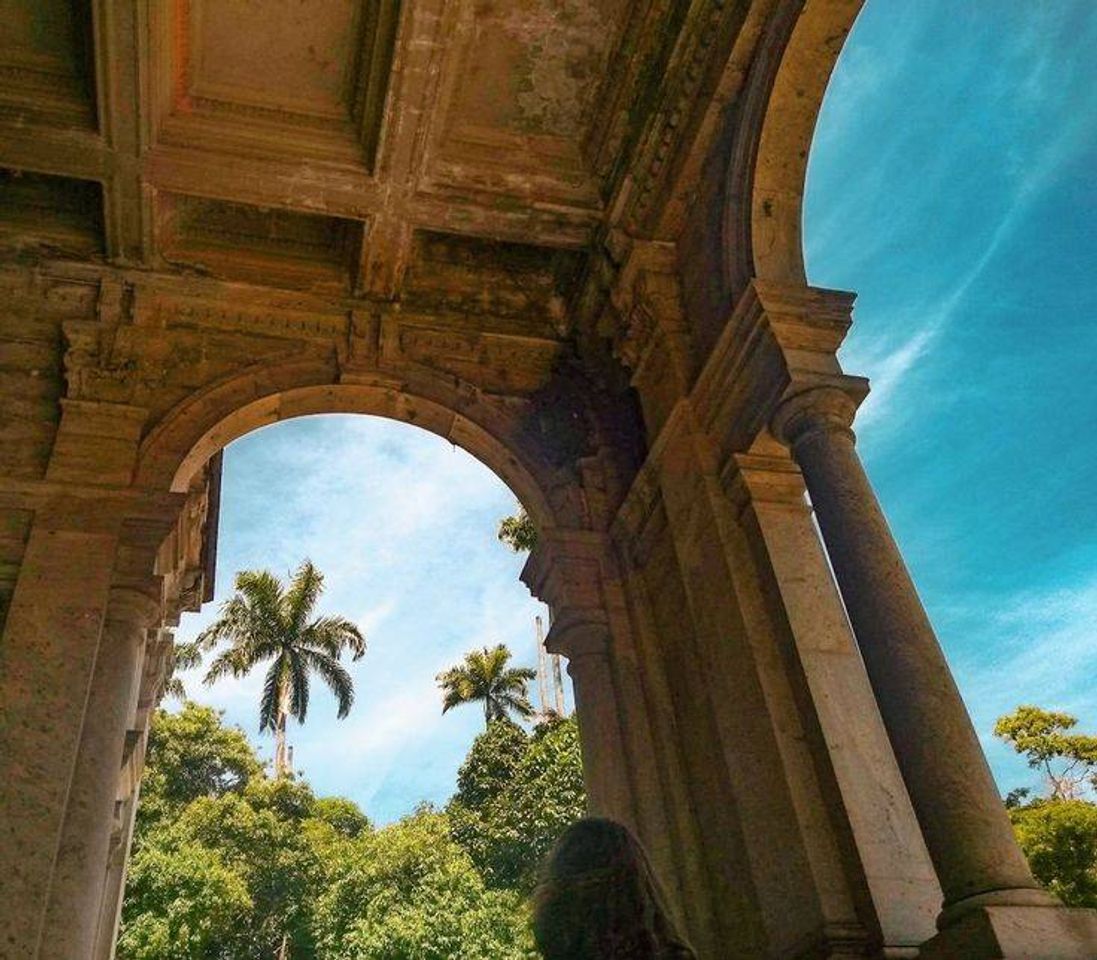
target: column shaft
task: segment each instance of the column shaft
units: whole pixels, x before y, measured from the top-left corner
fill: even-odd
[[[636,813],[633,807],[620,719],[617,708],[615,689],[604,636],[592,642],[571,636],[561,651],[569,658],[568,671],[572,680],[578,718],[589,811],[593,814],[611,817],[635,828]],[[605,626],[589,628],[604,634]],[[572,627],[574,632],[585,628]]]
[[[127,732],[133,721],[137,698],[142,649],[157,605],[143,595],[130,591],[114,591],[112,595],[96,663],[53,876],[38,960],[72,960],[93,956],[108,865],[112,829]]]
[[[53,868],[100,638],[118,540],[116,530],[57,530],[40,521],[30,535],[0,647],[0,864],[0,939],[6,960],[36,960]]]
[[[812,391],[824,396],[809,399],[779,423],[802,470],[880,710],[943,890],[946,907],[963,899],[995,891],[1026,890],[1037,886],[1017,844],[985,758],[945,658],[857,454],[849,427],[854,404],[836,391]]]

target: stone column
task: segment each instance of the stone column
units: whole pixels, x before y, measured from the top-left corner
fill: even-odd
[[[941,648],[855,450],[852,422],[857,402],[837,386],[809,389],[782,402],[774,421],[774,434],[789,446],[803,474],[878,704],[944,894],[944,923],[962,902],[978,897],[977,903],[1040,904],[1052,902],[1048,894],[1039,889],[1017,844],[989,768]]]
[[[94,517],[78,516],[65,522],[79,521],[84,529],[54,526],[52,518],[39,515],[29,539],[0,645],[0,865],[0,942],[5,960],[35,960],[55,857],[99,643],[118,540],[117,523],[104,519],[99,530]]]
[[[609,633],[606,623],[575,618],[565,613],[555,620],[546,640],[547,649],[568,658],[568,673],[572,679],[579,725],[588,807],[592,814],[611,817],[635,828],[636,813],[633,808],[623,735],[609,653]]]
[[[38,960],[72,960],[93,956],[108,864],[117,795],[129,729],[136,710],[143,650],[149,629],[159,613],[159,603],[140,591],[114,588],[110,595],[103,634],[94,672],[56,860]]]
[[[119,926],[126,874],[132,841],[152,715],[162,695],[165,678],[173,646],[173,634],[169,629],[152,630],[144,653],[136,715],[131,728],[127,733],[127,754],[117,800],[119,811],[112,834],[102,901],[100,908],[94,960],[112,960]]]

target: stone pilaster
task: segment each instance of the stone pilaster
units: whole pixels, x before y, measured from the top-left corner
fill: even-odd
[[[58,527],[40,510],[27,545],[0,646],[0,862],[5,865],[0,874],[0,942],[6,950],[5,960],[37,960],[37,946],[42,930],[55,859],[103,625],[121,521],[115,516],[66,517],[80,523]]]
[[[1080,957],[1093,955],[1089,929],[1093,915],[1068,914],[1035,884],[1017,846],[977,740],[936,639],[855,451],[851,423],[856,407],[868,392],[867,381],[843,373],[835,355],[851,323],[852,294],[757,281],[748,287],[690,393],[694,411],[725,460],[747,450],[766,452],[767,428],[789,448],[804,477],[881,716],[945,897],[945,908],[937,920],[942,932],[921,949],[924,957]],[[1025,952],[1034,943],[1025,930],[1059,931],[1045,940],[1044,952]],[[972,934],[966,942],[957,932],[963,928]]]
[[[96,717],[91,697],[98,673],[122,676],[125,644],[100,648],[110,589],[149,586],[156,548],[177,516],[181,498],[129,488],[145,412],[125,405],[67,399],[44,480],[0,481],[0,499],[33,515],[0,647],[0,862],[14,866],[0,873],[0,941],[7,951],[5,960],[39,960],[48,932],[47,909],[53,909],[55,880],[63,885],[79,872],[86,852],[78,832],[66,832],[84,792],[75,784],[86,719]],[[106,866],[100,863],[87,913],[93,926]],[[113,794],[120,769],[107,760]],[[113,795],[101,814],[108,824],[112,817]],[[96,812],[88,829],[100,830]],[[119,739],[124,744],[126,716]]]
[[[166,629],[149,630],[143,656],[135,714],[127,734],[122,773],[116,797],[114,825],[112,830],[98,923],[94,960],[112,960],[120,920],[126,873],[131,847],[152,715],[163,694],[165,680],[171,657],[173,638],[171,631]]]
[[[589,806],[593,814],[608,816],[636,828],[636,810],[632,795],[618,694],[610,661],[609,625],[601,589],[601,541],[597,535],[580,532],[562,533],[543,534],[521,575],[533,594],[548,603],[553,616],[545,647],[568,658],[568,671],[573,681]]]
[[[858,864],[864,882],[854,884],[855,891],[863,888],[868,900],[859,907],[869,927],[877,924],[887,956],[915,956],[918,945],[931,936],[942,896],[815,526],[800,472],[784,451],[770,440],[766,454],[734,455],[726,465],[722,477],[750,546],[754,570],[770,611],[776,644],[785,660],[820,774],[820,784],[848,859]]]
[[[108,870],[119,783],[127,749],[127,735],[136,714],[142,658],[149,628],[154,625],[161,611],[157,597],[130,589],[113,590],[110,594],[102,640],[96,662],[51,883],[45,922],[38,954],[39,960],[65,960],[93,956]]]
[[[1017,844],[988,765],[935,634],[857,454],[851,425],[862,391],[844,389],[837,383],[793,393],[778,407],[773,426],[775,435],[787,443],[802,471],[879,707],[944,894],[944,908],[938,922],[942,932],[923,956],[1087,958],[1097,947],[1097,914],[1075,921],[1035,881]],[[1030,952],[1052,928],[1057,931],[1052,952]],[[965,953],[957,952],[957,936],[969,937]],[[966,918],[975,911],[980,921]]]

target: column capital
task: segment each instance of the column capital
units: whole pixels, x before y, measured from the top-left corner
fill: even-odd
[[[549,529],[541,532],[519,576],[534,596],[560,612],[566,609],[589,608],[601,608],[603,579],[614,574],[615,566],[608,535],[594,531]]]
[[[106,620],[133,624],[146,629],[152,627],[160,616],[161,604],[153,591],[148,592],[130,587],[120,587],[116,586],[111,588],[106,613]]]
[[[712,434],[721,455],[750,450],[772,421],[774,412],[790,397],[813,388],[843,383],[850,379],[844,375],[836,354],[851,325],[854,294],[803,285],[782,284],[755,278],[742,293],[693,386],[690,397],[700,427]]]
[[[869,388],[867,379],[845,375],[833,378],[833,382],[810,386],[787,396],[781,400],[771,420],[770,429],[776,439],[793,449],[807,437],[821,434],[838,433],[853,439],[852,424],[859,406],[868,393]]]
[[[550,653],[559,654],[567,658],[571,666],[588,657],[608,657],[609,645],[609,627],[604,612],[584,610],[576,612],[566,612],[555,619],[546,638],[545,646]]]
[[[807,512],[806,491],[801,472],[787,451],[778,448],[780,456],[769,453],[732,454],[723,467],[720,476],[723,486],[740,517],[753,504],[764,503]]]

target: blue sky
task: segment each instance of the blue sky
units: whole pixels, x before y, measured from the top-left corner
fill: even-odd
[[[847,370],[870,377],[875,387],[858,420],[859,447],[951,661],[1002,788],[1035,783],[1034,774],[988,734],[996,716],[1025,701],[1070,710],[1097,732],[1097,499],[1091,491],[1097,459],[1097,83],[1092,82],[1097,23],[1090,1],[869,0],[843,54],[828,93],[811,159],[805,217],[807,263],[812,283],[859,292],[854,328],[842,354]],[[217,601],[227,596],[234,571],[263,565],[283,574],[308,555],[328,576],[322,608],[351,616],[366,628],[371,650],[354,668],[359,694],[351,718],[337,723],[329,698],[314,697],[308,726],[291,730],[299,766],[320,792],[350,795],[380,822],[392,820],[423,799],[443,801],[452,791],[457,767],[483,720],[474,706],[441,717],[433,676],[472,646],[502,641],[533,663],[532,619],[540,609],[516,578],[523,561],[494,541],[496,521],[514,509],[515,499],[485,467],[444,441],[411,427],[371,418],[327,417],[280,423],[239,440],[227,451]],[[207,689],[192,679],[190,692],[254,734],[261,675]],[[178,635],[191,637],[217,610],[186,617]]]
[[[495,539],[499,518],[514,512],[517,500],[497,477],[466,452],[420,429],[372,416],[307,417],[270,426],[236,441],[226,452],[216,597],[200,614],[186,615],[176,636],[188,639],[214,618],[237,570],[264,567],[284,576],[307,555],[326,575],[320,610],[349,616],[364,629],[369,647],[364,659],[348,664],[356,683],[357,701],[347,720],[336,720],[334,701],[320,685],[315,686],[306,726],[289,725],[296,765],[319,793],[349,795],[380,823],[396,819],[424,799],[443,803],[453,791],[457,768],[484,720],[477,706],[461,707],[443,717],[434,676],[474,647],[505,641],[515,653],[515,662],[536,665],[533,617],[545,610],[517,579],[524,560]],[[196,677],[184,676],[191,697],[226,710],[226,720],[244,727],[268,759],[272,754],[270,739],[256,736],[262,670],[240,681],[228,680],[206,689]]]
[[[841,358],[848,371],[869,376],[875,386],[857,425],[863,457],[926,603],[1003,788],[1038,782],[1030,770],[989,734],[995,717],[1024,701],[1070,710],[1093,732],[1097,725],[1097,420],[1097,22],[1091,0],[1024,3],[998,0],[868,0],[831,82],[811,158],[805,220],[810,282],[859,292],[855,323]]]

